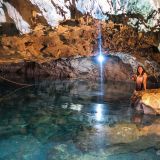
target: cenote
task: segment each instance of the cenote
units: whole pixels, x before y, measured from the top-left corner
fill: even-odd
[[[50,79],[44,79],[32,86],[26,87],[18,87],[1,81],[0,86],[1,91],[1,96],[4,95],[1,100],[0,107],[0,159],[5,160],[19,160],[23,159],[28,160],[42,160],[46,159],[51,160],[68,160],[72,159],[77,160],[92,160],[96,159],[101,160],[120,160],[118,159],[133,160],[151,159],[158,160],[159,158],[159,149],[160,140],[158,135],[156,135],[157,130],[153,130],[159,121],[159,117],[148,115],[136,115],[130,105],[130,98],[133,92],[134,87],[133,83],[113,82],[106,82],[104,85],[104,93],[102,96],[100,89],[100,84],[94,80],[94,82],[83,80],[71,80],[57,81]],[[151,131],[146,132],[147,129]]]
[[[0,0],[0,160],[160,160],[160,26],[159,22],[160,16],[160,0]]]

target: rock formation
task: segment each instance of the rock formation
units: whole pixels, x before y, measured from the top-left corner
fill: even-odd
[[[132,103],[136,110],[145,114],[150,114],[159,115],[160,113],[160,89],[153,89],[155,90],[142,91],[134,92],[133,96],[132,97]]]
[[[57,60],[53,60],[48,62],[39,63],[27,61],[19,63],[0,64],[0,69],[1,73],[6,74],[13,74],[15,73],[21,75],[25,75],[26,77],[43,76],[52,76],[54,80],[55,79],[61,79],[80,78],[84,78],[98,80],[100,76],[99,73],[99,67],[95,59],[95,57],[87,57],[89,58],[82,57],[79,57],[75,58],[65,58]],[[104,80],[123,81],[130,81],[130,75],[132,74],[132,70],[131,66],[122,62],[121,59],[115,56],[108,56],[107,58],[107,62],[104,69]]]
[[[1,47],[0,54],[1,72],[6,69],[2,65],[9,63],[22,63],[25,61],[29,61],[34,62],[42,66],[45,63],[47,63],[54,67],[53,59],[57,61],[55,62],[65,67],[61,67],[65,69],[69,65],[64,65],[68,62],[62,64],[60,59],[68,59],[72,58],[76,60],[77,59],[73,57],[86,57],[93,56],[97,55],[98,51],[98,33],[97,26],[100,23],[96,20],[92,19],[92,23],[88,25],[84,24],[80,21],[68,20],[59,25],[58,28],[54,29],[40,25],[36,26],[36,27],[33,33],[23,35],[19,36],[5,36],[1,37]],[[159,66],[160,60],[158,57],[158,52],[155,48],[157,47],[153,45],[157,43],[156,34],[142,36],[140,40],[136,31],[136,30],[130,27],[126,26],[122,26],[119,24],[115,24],[112,22],[107,23],[103,22],[101,23],[102,31],[102,45],[103,51],[106,56],[112,55],[117,56],[125,63],[131,66],[133,71],[129,70],[126,70],[127,76],[122,78],[117,78],[117,76],[122,76],[123,72],[119,72],[118,69],[122,67],[117,67],[117,71],[115,74],[111,74],[115,72],[111,69],[115,67],[116,61],[112,67],[107,60],[106,66],[105,75],[107,75],[110,69],[110,74],[106,77],[113,76],[109,79],[117,79],[117,80],[129,78],[132,72],[136,70],[138,64],[144,65],[147,69],[148,74],[158,81],[159,81],[160,75]],[[91,67],[87,72],[90,70],[94,70]],[[69,70],[73,70],[70,67]],[[49,68],[46,68],[47,71]]]
[[[140,1],[138,2],[122,2],[118,0],[114,1],[96,1],[96,2],[88,0],[84,3],[81,0],[77,1],[70,1],[62,2],[50,0],[43,4],[43,0],[32,0],[14,1],[0,0],[0,14],[1,24],[0,29],[1,33],[0,42],[0,53],[1,73],[5,70],[5,65],[18,66],[12,63],[19,63],[20,66],[27,61],[35,63],[40,66],[45,63],[51,64],[54,60],[70,58],[95,56],[98,52],[98,40],[99,28],[101,28],[102,40],[102,48],[105,55],[111,55],[118,56],[125,63],[131,66],[133,71],[131,72],[135,72],[137,65],[141,64],[145,67],[150,78],[155,81],[160,81],[160,66],[159,46],[160,42],[159,23],[159,2],[155,0],[146,0],[146,5]],[[107,66],[107,68],[111,70],[113,66]],[[111,79],[115,79],[117,72]],[[126,72],[131,73],[129,68]],[[56,62],[61,64],[61,60]],[[65,63],[63,63],[65,69],[66,68]],[[119,79],[125,79],[125,76]],[[15,29],[9,29],[13,27]],[[73,70],[70,67],[69,70]]]
[[[104,1],[98,0],[99,1],[91,0],[86,0],[85,2],[82,0],[66,0],[68,1],[49,0],[44,2],[43,0],[11,0],[13,1],[5,0],[1,0],[0,3],[1,12],[0,13],[1,19],[0,17],[0,22],[5,23],[14,23],[17,29],[22,33],[27,33],[31,31],[35,23],[40,23],[49,25],[54,27],[58,25],[60,20],[61,21],[68,19],[76,19],[80,17],[85,14],[94,17],[92,18],[100,19],[111,20],[115,22],[120,21],[124,23],[127,23],[135,27],[135,26],[142,30],[148,31],[151,30],[157,30],[159,23],[159,12],[160,4],[159,0],[140,0],[138,1],[134,0],[130,1],[124,0],[125,1],[115,0],[117,1],[109,0],[111,1],[103,0]]]

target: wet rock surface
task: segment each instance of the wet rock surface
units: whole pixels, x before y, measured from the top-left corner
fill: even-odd
[[[145,114],[152,114],[159,115],[160,113],[160,89],[151,89],[153,90],[142,91],[134,92],[133,96],[132,97],[132,101],[133,105],[136,109],[136,110]]]

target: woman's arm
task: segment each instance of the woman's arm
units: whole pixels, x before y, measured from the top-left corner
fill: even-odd
[[[132,75],[131,79],[134,81],[136,81],[137,77],[135,74],[133,75]]]
[[[143,82],[144,90],[148,89],[147,88],[147,75],[148,74],[144,73],[143,78]]]

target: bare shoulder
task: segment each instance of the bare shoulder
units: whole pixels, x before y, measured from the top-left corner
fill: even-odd
[[[144,78],[147,78],[147,74],[145,72],[143,75]]]

